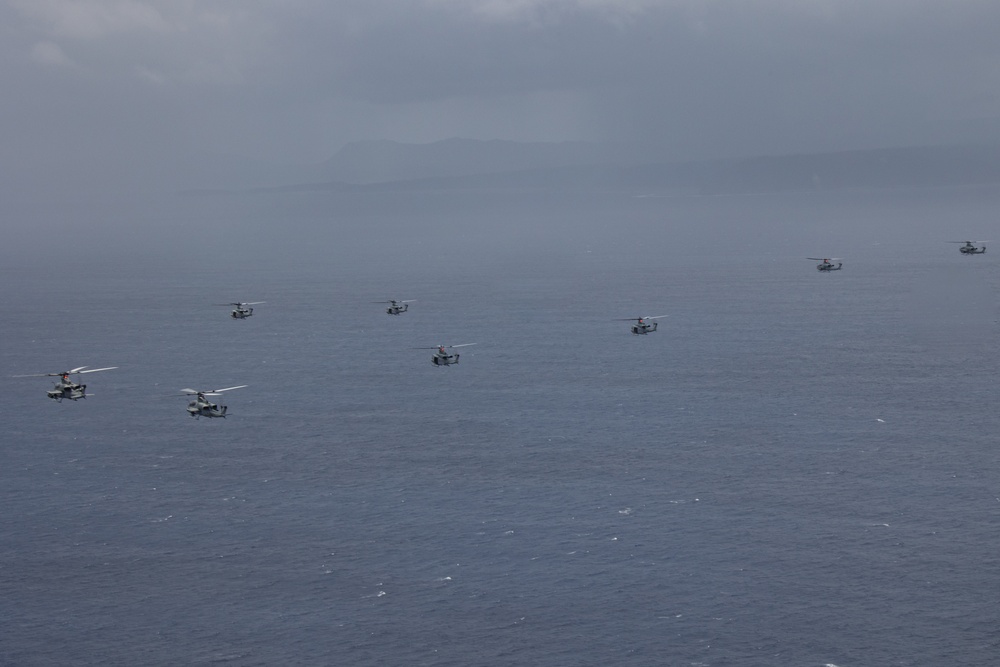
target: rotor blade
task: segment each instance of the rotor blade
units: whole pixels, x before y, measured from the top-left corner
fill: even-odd
[[[655,319],[657,319],[667,317],[669,316],[667,315],[660,315],[658,316],[648,316],[640,319],[648,320]]]
[[[84,370],[78,371],[80,374],[96,372],[116,369],[119,367],[107,367],[103,368]]]
[[[76,373],[80,372],[84,369],[88,367],[85,366],[82,366],[77,368],[68,371],[68,373]]]
[[[55,374],[48,373],[44,374],[35,374],[15,375],[11,377],[17,378],[32,377],[45,377],[61,375],[62,374]]]
[[[226,388],[209,390],[211,392],[205,392],[207,396],[207,394],[211,393],[213,394],[227,391],[242,388],[249,386],[250,385],[240,385],[238,386],[230,387]]]
[[[416,300],[402,300],[397,303],[410,303],[418,301]]]
[[[259,301],[261,302],[246,302],[241,305],[245,305],[248,306],[251,305],[257,305],[265,303],[267,303],[263,301]]]
[[[827,261],[831,258],[821,258],[809,257],[805,259],[816,261]]]
[[[455,348],[469,346],[476,345],[476,343],[469,343],[467,344],[462,344],[446,346],[446,347],[451,348]]]
[[[198,390],[190,389],[191,388],[186,388],[181,390],[180,389],[181,393],[194,395],[200,393]]]

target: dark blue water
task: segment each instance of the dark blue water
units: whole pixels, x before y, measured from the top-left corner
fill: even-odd
[[[982,190],[701,198],[636,197],[622,193],[490,195],[308,195],[152,200],[66,232],[40,218],[37,240],[7,254],[0,325],[4,395],[0,479],[4,507],[0,548],[0,663],[19,665],[111,664],[578,665],[988,665],[998,656],[1000,504],[996,439],[998,274],[993,253],[970,259],[946,243],[992,225],[1000,194]],[[8,377],[84,366],[121,368],[86,376],[92,398],[59,404],[46,398],[47,379]],[[190,419],[178,389],[251,385],[226,395],[228,419]],[[470,343],[457,367],[435,368],[424,345]],[[633,337],[620,317],[668,314],[655,334]],[[233,321],[220,302],[266,300],[247,321]],[[843,255],[845,270],[824,276],[804,256]],[[390,318],[374,300],[417,299],[406,315]]]

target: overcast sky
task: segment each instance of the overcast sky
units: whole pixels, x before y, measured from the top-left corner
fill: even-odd
[[[939,0],[0,0],[0,121],[3,169],[64,164],[125,165],[205,153],[234,154],[287,163],[324,161],[347,142],[371,137],[423,143],[451,137],[523,140],[628,140],[676,146],[686,155],[782,153],[936,141],[945,128],[1000,117],[1000,1]]]

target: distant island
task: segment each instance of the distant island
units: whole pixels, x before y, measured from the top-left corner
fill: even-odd
[[[323,164],[280,169],[256,168],[252,178],[236,179],[220,164],[215,164],[203,187],[188,188],[188,192],[253,191],[258,192],[464,190],[549,190],[600,189],[683,194],[726,194],[870,188],[927,188],[1000,183],[1000,144],[910,147],[698,161],[673,161],[644,154],[631,146],[580,142],[543,143],[452,139],[425,144],[408,144],[390,141],[352,142]]]

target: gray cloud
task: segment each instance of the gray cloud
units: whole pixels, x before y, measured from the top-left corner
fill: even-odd
[[[132,165],[202,151],[293,161],[323,160],[345,142],[365,137],[424,142],[454,136],[527,140],[610,139],[663,144],[686,156],[821,150],[937,140],[942,126],[979,118],[1000,117],[998,78],[1000,4],[987,2],[820,0],[765,0],[731,3],[686,0],[500,0],[346,1],[10,0],[0,7],[0,82],[8,93],[0,118],[6,140],[5,174],[27,163],[40,169],[51,162]]]

